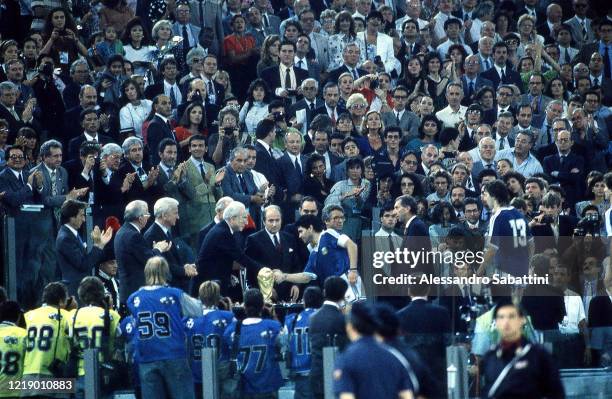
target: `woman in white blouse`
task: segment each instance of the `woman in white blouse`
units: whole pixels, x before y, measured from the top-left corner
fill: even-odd
[[[147,71],[152,65],[149,58],[149,54],[156,49],[154,45],[152,47],[149,37],[139,17],[136,17],[128,22],[122,38],[124,51],[125,51],[125,59],[131,62],[134,68],[134,74],[138,75],[145,76]]]
[[[136,136],[142,139],[142,125],[151,111],[152,102],[148,99],[144,99],[139,84],[132,79],[126,79],[121,86],[121,104],[123,105],[119,112],[121,133],[123,137],[132,136]]]
[[[246,132],[250,135],[254,135],[258,123],[268,115],[268,108],[270,92],[268,86],[264,80],[258,78],[251,83],[247,91],[247,98],[243,106],[240,111],[239,116],[240,124],[245,126]]]

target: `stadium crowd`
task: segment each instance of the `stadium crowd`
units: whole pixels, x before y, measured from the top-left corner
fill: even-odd
[[[82,349],[98,348],[108,371],[106,389],[133,389],[142,398],[191,398],[202,393],[201,348],[217,347],[220,384],[224,397],[275,398],[286,380],[292,380],[296,399],[323,397],[322,347],[337,346],[340,350],[333,377],[338,398],[444,397],[446,393],[446,345],[461,344],[470,352],[471,395],[487,397],[563,397],[558,369],[612,366],[612,267],[609,260],[612,218],[612,8],[604,2],[581,0],[284,0],[198,0],[4,1],[0,7],[0,208],[4,218],[2,273],[13,296],[0,305],[0,397],[18,396],[5,387],[10,379],[34,380],[63,374],[71,363],[79,398],[83,391]],[[455,284],[372,287],[372,252],[400,249],[438,253],[483,252],[482,262],[422,262],[408,271],[395,261],[379,269],[385,275],[486,276],[550,276],[546,284],[514,285]],[[528,361],[530,374],[507,372]]]

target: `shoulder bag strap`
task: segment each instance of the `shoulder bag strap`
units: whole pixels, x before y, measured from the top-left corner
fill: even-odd
[[[490,398],[494,397],[496,391],[502,383],[510,371],[519,360],[525,355],[526,355],[531,348],[531,344],[527,344],[520,352],[516,354],[514,358],[504,367],[491,387],[488,393],[488,397]]]

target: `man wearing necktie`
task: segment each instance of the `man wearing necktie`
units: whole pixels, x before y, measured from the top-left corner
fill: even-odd
[[[172,113],[172,107],[170,98],[167,96],[162,94],[154,97],[152,106],[155,113],[153,118],[152,118],[147,131],[147,138],[150,156],[152,164],[156,164],[160,161],[158,150],[159,143],[165,138],[176,140],[175,134],[171,128],[170,120]]]
[[[103,257],[104,249],[111,239],[113,232],[110,226],[104,232],[96,225],[91,234],[93,246],[88,246],[85,239],[81,235],[81,228],[85,220],[85,211],[88,204],[69,198],[61,207],[61,226],[54,242],[54,246],[58,255],[58,263],[61,273],[61,279],[66,282],[69,295],[77,295],[77,290],[82,279],[87,276]]]
[[[553,177],[556,183],[559,183],[565,191],[565,202],[566,206],[573,206],[580,197],[584,191],[582,187],[583,181],[583,175],[585,172],[585,161],[583,157],[572,152],[573,142],[570,131],[564,129],[556,133],[555,145],[557,150],[557,154],[546,156],[543,160],[543,166],[544,172]]]
[[[300,133],[293,130],[286,133],[285,138],[285,153],[277,161],[280,179],[279,184],[279,189],[285,196],[284,202],[281,204],[283,211],[283,215],[286,223],[292,223],[295,218],[295,211],[298,207],[302,199],[303,185],[304,176],[303,173],[306,163],[306,158],[301,155],[301,148],[302,138]]]
[[[263,229],[247,237],[245,250],[245,254],[259,263],[266,265],[272,269],[278,269],[285,273],[297,273],[303,271],[303,266],[298,264],[296,257],[296,244],[293,238],[290,234],[281,231],[282,221],[281,209],[275,205],[270,205],[263,210]],[[294,302],[298,299],[300,292],[299,285],[286,282],[280,284],[275,287],[279,300],[290,301]],[[256,273],[249,273],[247,276],[250,285],[257,284]]]
[[[279,55],[280,63],[278,66],[274,66],[264,69],[261,73],[261,78],[267,82],[274,91],[275,95],[287,99],[294,99],[297,94],[296,90],[308,76],[308,72],[294,66],[296,47],[295,43],[287,41],[281,42]]]
[[[251,172],[247,170],[247,162],[248,152],[246,148],[242,147],[237,147],[230,152],[229,162],[225,167],[225,178],[221,181],[221,186],[224,195],[229,196],[245,205],[248,209],[248,212],[256,223],[259,221],[259,209],[265,200],[264,195],[258,191]]]
[[[278,164],[272,153],[272,147],[276,138],[276,123],[272,120],[268,119],[264,119],[257,124],[256,133],[256,137],[257,141],[255,145],[257,159],[254,168],[254,170],[264,175],[268,182],[270,187],[279,187],[280,176],[278,174]]]
[[[183,56],[186,56],[190,49],[194,47],[198,44],[198,39],[200,28],[191,24],[190,22],[191,16],[191,12],[189,2],[186,0],[180,0],[177,4],[175,13],[176,17],[176,21],[173,25],[173,33],[182,37]]]

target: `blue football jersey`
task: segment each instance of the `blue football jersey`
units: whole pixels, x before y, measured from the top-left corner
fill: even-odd
[[[128,360],[128,362],[131,366],[133,382],[134,386],[140,386],[138,368],[139,358],[135,340],[136,325],[135,324],[134,319],[131,315],[124,318],[120,321],[119,328],[121,332],[121,336],[125,337],[125,350]]]
[[[495,261],[497,268],[514,276],[520,276],[527,275],[529,270],[529,251],[528,244],[531,237],[531,233],[527,222],[522,213],[513,207],[502,207],[490,218],[488,237],[490,245],[496,248]]]
[[[183,291],[172,287],[162,286],[164,287],[143,287],[128,297],[127,306],[134,319],[136,328],[134,332],[135,336],[135,345],[139,355],[139,361],[143,363],[164,360],[186,358],[185,339],[181,302]]]
[[[230,354],[226,351],[222,350],[222,341],[225,330],[231,324],[234,319],[233,313],[229,311],[217,310],[208,310],[202,317],[184,319],[186,336],[189,347],[193,377],[195,383],[202,383],[202,377],[201,348],[217,348],[218,360],[227,360]]]
[[[350,266],[350,262],[347,249],[338,245],[340,234],[334,230],[325,230],[320,237],[317,249],[312,253],[304,270],[304,272],[316,274],[318,283],[322,285],[326,278],[332,276],[339,276],[347,272]]]
[[[290,354],[291,361],[289,366],[292,371],[301,374],[306,374],[310,371],[311,363],[311,357],[309,333],[309,320],[311,315],[317,311],[317,309],[311,308],[307,308],[298,314],[294,313],[287,315],[285,319],[285,326],[289,334],[288,347]]]
[[[278,361],[277,345],[276,340],[282,327],[278,321],[267,319],[262,319],[252,324],[242,324],[237,357],[239,369],[242,374],[243,392],[251,394],[277,392],[282,384],[282,378]],[[237,324],[233,322],[227,329],[224,335],[223,343],[230,354],[235,329]]]

